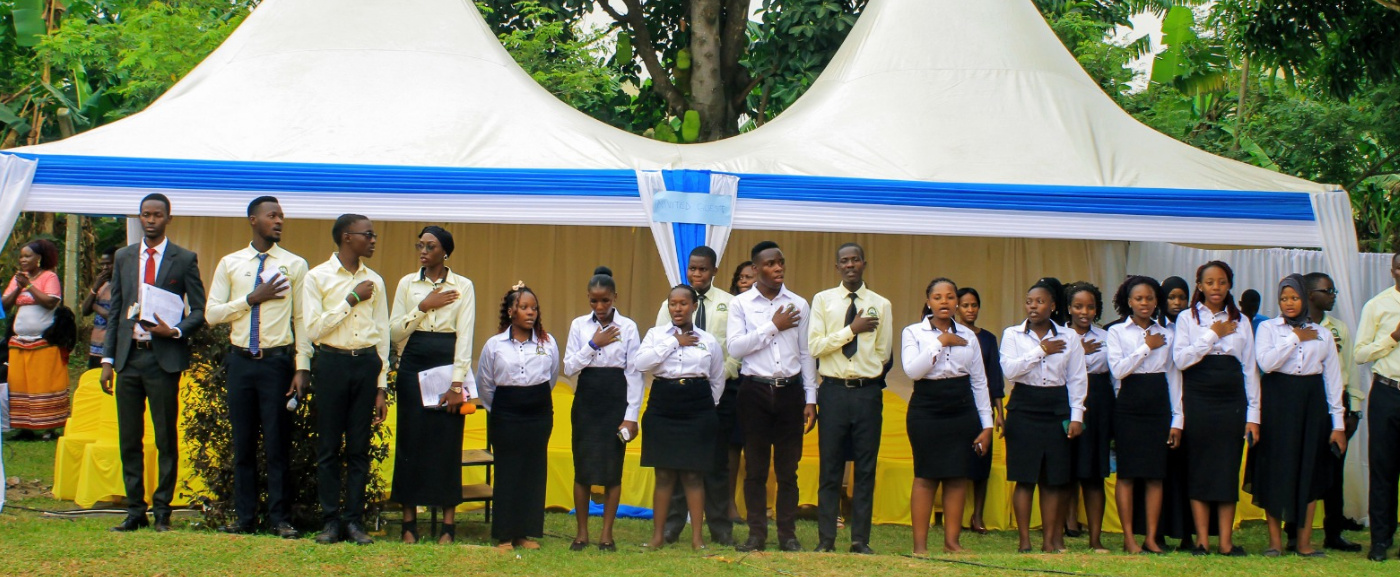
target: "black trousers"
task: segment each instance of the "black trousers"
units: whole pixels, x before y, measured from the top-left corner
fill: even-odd
[[[1369,397],[1366,419],[1369,436],[1369,460],[1370,470],[1369,509],[1371,540],[1372,546],[1392,546],[1397,520],[1397,483],[1400,479],[1400,391],[1377,381],[1373,383]]]
[[[318,494],[324,522],[359,523],[364,512],[366,488],[370,470],[369,450],[378,376],[383,365],[376,354],[353,356],[318,351],[313,360],[313,372],[316,406]],[[341,502],[342,486],[341,468],[346,470],[343,508]]]
[[[733,430],[737,423],[736,409],[738,389],[726,387],[716,408],[718,419],[714,467],[704,478],[705,500],[704,507],[705,520],[712,541],[732,539],[733,525],[728,512],[730,500],[734,490],[730,483],[728,456]],[[664,529],[667,534],[678,535],[685,524],[688,511],[682,484],[677,478]],[[737,381],[728,381],[731,385]]]
[[[181,373],[168,373],[160,367],[156,355],[150,350],[132,347],[125,368],[116,378],[115,392],[118,416],[119,443],[129,516],[145,516],[148,507],[145,498],[144,473],[144,447],[145,413],[149,402],[158,456],[158,478],[151,505],[157,516],[169,515],[178,473],[178,391]]]
[[[766,491],[770,462],[777,479],[776,521],[779,543],[795,537],[795,522],[798,503],[797,469],[802,453],[805,395],[803,387],[796,384],[783,387],[775,387],[744,378],[738,392],[738,418],[744,434],[745,472],[744,489],[749,537],[763,541],[767,539]]]
[[[289,503],[291,492],[289,470],[291,415],[286,409],[287,395],[295,369],[294,353],[289,352],[254,360],[235,350],[226,357],[227,379],[227,402],[232,430],[234,458],[234,502],[239,526],[251,526],[257,523],[259,506],[258,441],[261,432],[267,465],[268,516],[271,525],[291,521]]]
[[[835,540],[842,484],[848,457],[854,460],[854,483],[852,491],[852,513],[849,522],[852,543],[869,543],[873,505],[876,468],[882,430],[883,386],[873,386],[851,389],[840,383],[824,381],[818,390],[820,465],[818,501],[819,505],[819,537],[823,540]],[[848,447],[853,454],[847,455]]]

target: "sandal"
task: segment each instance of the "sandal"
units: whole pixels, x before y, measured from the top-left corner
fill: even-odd
[[[570,546],[570,551],[576,552],[580,552],[585,550],[588,545],[588,541],[573,541]]]
[[[402,523],[402,539],[405,544],[416,544],[420,541],[416,520],[413,521],[406,521]],[[407,540],[411,536],[413,540]]]
[[[598,545],[598,550],[606,552],[616,552],[616,547],[615,542],[600,542]]]
[[[1277,549],[1272,548],[1263,552],[1263,556],[1267,558],[1275,558],[1281,556],[1281,552]]]
[[[438,540],[439,544],[450,544],[455,542],[455,524],[450,524],[444,523],[442,526],[442,530],[439,535]],[[441,539],[447,538],[446,543]]]

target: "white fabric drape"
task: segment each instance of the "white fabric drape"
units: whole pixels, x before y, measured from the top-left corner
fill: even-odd
[[[713,173],[710,180],[710,194],[727,196],[735,198],[735,212],[737,212],[737,191],[740,178],[734,175]],[[707,226],[706,245],[713,249],[722,261],[723,255],[732,230],[732,226],[717,226],[712,225]],[[718,268],[720,263],[716,263]]]
[[[685,282],[685,277],[678,261],[674,230],[671,222],[655,222],[652,218],[653,197],[655,193],[667,190],[661,171],[637,171],[638,189],[648,225],[651,230],[669,282],[673,285]],[[709,193],[733,197],[737,196],[739,177],[733,175],[713,173],[710,176],[710,189]],[[733,227],[706,225],[705,243],[722,257]],[[734,211],[737,213],[737,198]]]
[[[28,160],[11,155],[0,155],[0,249],[4,249],[4,244],[12,232],[19,215],[28,200],[33,178],[37,168],[37,161]]]

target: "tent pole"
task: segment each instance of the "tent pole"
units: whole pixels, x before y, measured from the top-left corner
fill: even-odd
[[[80,233],[82,225],[82,216],[70,213],[66,217],[66,232],[64,258],[63,293],[63,301],[66,306],[77,307],[78,283],[80,276],[78,268]]]

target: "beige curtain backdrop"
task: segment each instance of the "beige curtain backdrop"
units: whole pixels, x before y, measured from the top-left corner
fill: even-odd
[[[1087,280],[1100,285],[1107,301],[1125,273],[1127,244],[1122,242],[737,230],[733,233],[714,284],[728,290],[734,267],[748,259],[749,248],[761,240],[776,240],[786,253],[788,288],[810,301],[815,293],[838,285],[834,252],[844,242],[858,242],[867,249],[867,285],[893,303],[896,369],[891,373],[891,388],[906,398],[911,386],[899,366],[899,331],[917,321],[928,281],[940,275],[954,279],[959,285],[976,287],[984,300],[980,325],[1000,336],[1001,330],[1023,318],[1023,293],[1041,276],[1056,276],[1065,282]],[[669,287],[650,231],[646,228],[471,224],[445,224],[457,244],[448,266],[475,282],[477,303],[476,350],[486,338],[497,333],[501,299],[512,284],[522,279],[539,294],[544,327],[563,342],[572,319],[589,312],[584,288],[596,265],[611,267],[619,286],[618,310],[637,321],[644,331],[652,324]],[[219,258],[248,244],[250,233],[246,219],[176,216],[167,232],[174,242],[198,253],[206,286]],[[401,277],[417,270],[416,235],[428,222],[375,222],[379,237],[376,254],[367,264],[383,276],[391,292]],[[306,259],[314,267],[329,259],[334,250],[329,221],[289,220],[284,226],[282,246]],[[1104,312],[1104,322],[1118,317],[1110,311]]]

